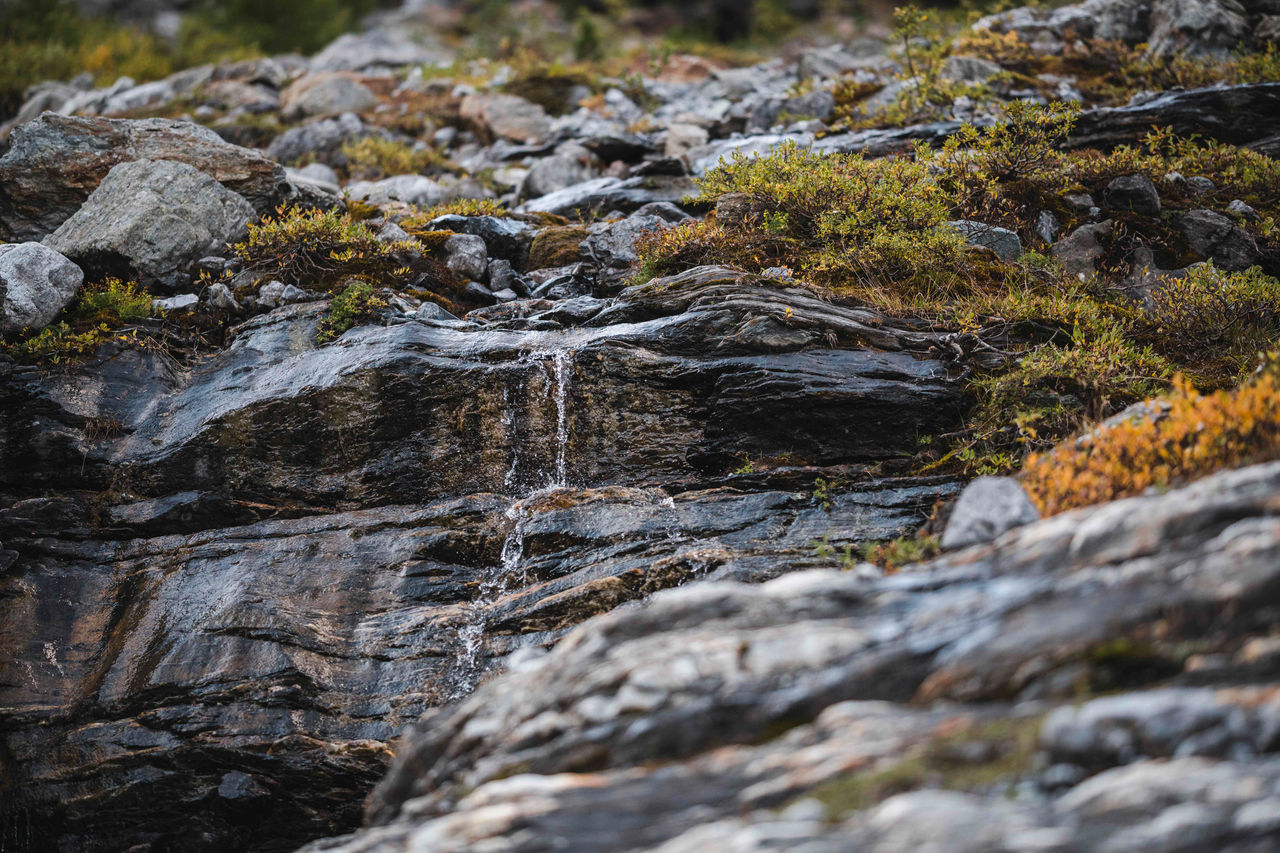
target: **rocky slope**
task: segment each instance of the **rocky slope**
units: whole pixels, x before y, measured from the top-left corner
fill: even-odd
[[[977,482],[950,517],[945,556],[891,573],[853,558],[856,546],[914,533],[965,487],[958,474],[924,474],[909,462],[923,438],[957,431],[972,405],[971,371],[1009,358],[972,333],[824,298],[783,267],[752,274],[709,264],[659,278],[637,275],[637,237],[709,214],[692,183],[731,153],[763,154],[791,141],[879,158],[993,120],[1001,103],[1048,87],[1088,101],[1069,78],[1020,84],[973,60],[948,72],[995,79],[991,103],[956,98],[934,121],[857,129],[835,115],[837,82],[900,89],[901,70],[882,44],[855,41],[739,69],[681,56],[642,81],[598,80],[539,104],[509,90],[511,69],[474,68],[457,80],[414,68],[441,49],[412,44],[394,24],[343,37],[313,59],[282,57],[197,68],[145,85],[41,84],[9,125],[0,174],[0,328],[10,345],[0,356],[0,850],[403,850],[1270,849],[1278,832],[1280,705],[1275,694],[1278,464],[1240,468],[1186,487],[1039,520],[1019,487]],[[1179,176],[1088,197],[1082,227],[1033,235],[975,226],[968,239],[1014,258],[1032,242],[1073,272],[1094,272],[1103,230],[1161,222],[1186,236],[1149,263],[1278,267],[1248,205]],[[1057,55],[1088,20],[1122,43],[1203,56],[1266,44],[1276,19],[1261,4],[1156,2],[1150,16],[1129,20],[1124,3],[1094,1],[1050,13],[1022,9],[980,23]],[[1106,149],[1137,141],[1155,124],[1272,154],[1280,133],[1280,82],[1250,81],[1088,104],[1065,146]],[[344,291],[318,265],[295,279],[229,248],[279,206],[363,217],[394,260],[375,283],[378,305],[323,342]],[[84,321],[84,295],[113,275],[139,282],[143,318]],[[91,343],[30,358],[38,330],[67,322]],[[1195,210],[1160,209],[1195,195]]]

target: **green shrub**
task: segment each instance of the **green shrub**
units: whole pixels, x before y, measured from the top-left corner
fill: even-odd
[[[821,285],[873,301],[880,290],[917,293],[956,289],[968,266],[963,240],[948,224],[949,202],[925,164],[908,158],[869,160],[854,154],[824,154],[787,142],[768,155],[753,158],[736,154],[697,180],[703,202],[733,201],[735,222],[688,223],[641,240],[637,246],[646,272],[661,273],[701,263],[724,263],[755,271],[781,262]]]
[[[275,216],[265,218],[260,224],[250,225],[248,239],[232,247],[248,270],[261,276],[308,288],[330,289],[348,277],[361,275],[393,283],[407,279],[412,271],[404,266],[397,254],[414,250],[413,244],[380,241],[369,222],[355,220],[349,215],[336,210],[323,211],[281,207]]]
[[[124,282],[115,278],[109,278],[101,283],[86,285],[64,312],[60,320],[27,339],[19,341],[11,348],[18,360],[30,363],[63,364],[90,355],[102,344],[112,340],[132,345],[146,345],[149,339],[139,336],[139,330],[131,327],[152,316],[152,297],[133,282]]]
[[[366,136],[344,143],[342,153],[348,160],[347,171],[351,176],[366,179],[376,179],[391,175],[426,173],[430,171],[443,171],[456,172],[458,167],[438,150],[429,146],[416,146],[411,143],[374,136]]]
[[[353,327],[374,318],[379,310],[386,306],[386,302],[374,294],[372,285],[362,280],[350,281],[344,289],[332,298],[328,311],[318,324],[315,339],[318,344],[323,344],[336,339]]]

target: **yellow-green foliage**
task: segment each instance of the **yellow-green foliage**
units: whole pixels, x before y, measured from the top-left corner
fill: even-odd
[[[889,571],[895,571],[905,565],[930,559],[938,554],[940,549],[938,537],[932,536],[904,536],[892,540],[869,542],[863,544],[859,550],[859,556],[864,560],[875,564]]]
[[[1145,330],[1159,351],[1193,369],[1198,383],[1214,385],[1235,381],[1256,362],[1257,354],[1273,346],[1280,334],[1280,281],[1264,274],[1256,267],[1242,272],[1230,273],[1218,270],[1209,262],[1191,267],[1185,276],[1168,278],[1155,289],[1144,317]]]
[[[375,295],[371,284],[363,280],[354,280],[332,298],[328,311],[318,324],[315,339],[318,344],[323,344],[334,340],[353,327],[369,320],[376,316],[376,312],[386,306],[386,301]]]
[[[541,106],[552,115],[566,114],[576,108],[577,104],[570,102],[571,92],[584,86],[591,91],[597,90],[600,84],[596,75],[585,65],[567,66],[556,62],[548,63],[517,64],[513,78],[503,86],[503,91],[520,96]]]
[[[948,224],[948,200],[925,164],[909,158],[870,160],[855,154],[822,154],[789,142],[767,155],[753,158],[736,154],[697,180],[703,202],[714,202],[733,195],[743,221],[687,223],[637,242],[645,273],[660,274],[700,263],[736,264],[751,272],[781,262],[820,284],[871,299],[879,288],[918,293],[958,286],[967,266],[963,240]]]
[[[1164,411],[1154,417],[1125,418],[1115,425],[1100,427],[1083,439],[1066,442],[1049,453],[1030,457],[1026,465],[1024,482],[1031,496],[1045,515],[1141,493],[1152,486],[1158,488],[1201,477],[1222,469],[1280,457],[1280,384],[1273,369],[1234,390],[1200,395],[1185,381],[1178,381],[1174,391],[1156,401]]]
[[[376,179],[391,175],[426,173],[430,171],[456,171],[457,167],[437,149],[429,146],[416,146],[407,142],[375,136],[366,136],[343,143],[342,154],[348,159],[347,171],[351,176],[366,179]]]
[[[152,316],[152,297],[135,283],[108,277],[103,283],[86,285],[64,312],[60,321],[15,344],[12,351],[22,362],[60,364],[92,354],[102,344],[112,340],[130,344],[144,343],[135,330],[126,328]]]
[[[265,218],[260,224],[250,225],[248,239],[232,247],[247,269],[261,276],[308,288],[329,289],[350,276],[366,276],[391,284],[409,278],[410,273],[397,254],[415,249],[410,243],[380,241],[371,225],[336,210],[321,211],[281,207],[275,216]]]
[[[498,201],[494,199],[478,199],[462,198],[441,203],[413,217],[409,221],[414,224],[422,226],[441,216],[454,215],[469,217],[489,216],[502,217],[508,215],[507,209]]]

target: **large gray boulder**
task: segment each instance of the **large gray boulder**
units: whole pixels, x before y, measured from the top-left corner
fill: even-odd
[[[75,213],[115,165],[136,160],[167,160],[188,163],[248,201],[259,214],[268,212],[287,197],[288,186],[282,166],[258,152],[228,143],[211,130],[189,122],[166,119],[135,120],[71,117],[48,113],[13,130],[8,151],[0,159],[0,238],[12,241],[41,240]]]
[[[0,333],[13,334],[26,329],[36,330],[49,324],[74,297],[83,281],[82,270],[62,255],[38,243],[0,245]]]
[[[244,233],[247,222],[254,217],[254,209],[246,200],[192,166],[173,161],[139,160],[115,166],[81,209],[46,239],[45,245],[74,259],[93,273],[135,277],[143,284],[174,288],[190,282],[189,268],[197,259],[219,252]]]
[[[1249,29],[1245,8],[1236,0],[1156,0],[1151,9],[1151,31],[1149,41],[1149,53],[1158,57],[1187,56],[1212,56],[1225,57],[1247,37]]]

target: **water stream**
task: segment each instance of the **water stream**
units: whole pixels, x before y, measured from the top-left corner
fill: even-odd
[[[570,349],[537,350],[522,356],[517,363],[530,366],[541,374],[544,398],[554,405],[556,426],[554,463],[551,469],[536,472],[528,479],[521,469],[529,455],[523,453],[515,407],[522,398],[508,387],[504,394],[505,410],[502,417],[502,424],[511,446],[511,458],[503,485],[510,491],[518,488],[526,479],[533,484],[524,495],[514,500],[504,514],[507,529],[497,565],[487,568],[480,580],[475,598],[469,603],[464,621],[458,632],[459,652],[451,683],[450,699],[458,699],[474,690],[482,673],[480,655],[492,608],[503,596],[529,582],[523,567],[525,530],[530,514],[527,510],[539,499],[569,486],[567,459],[569,438],[568,399],[573,353]]]

